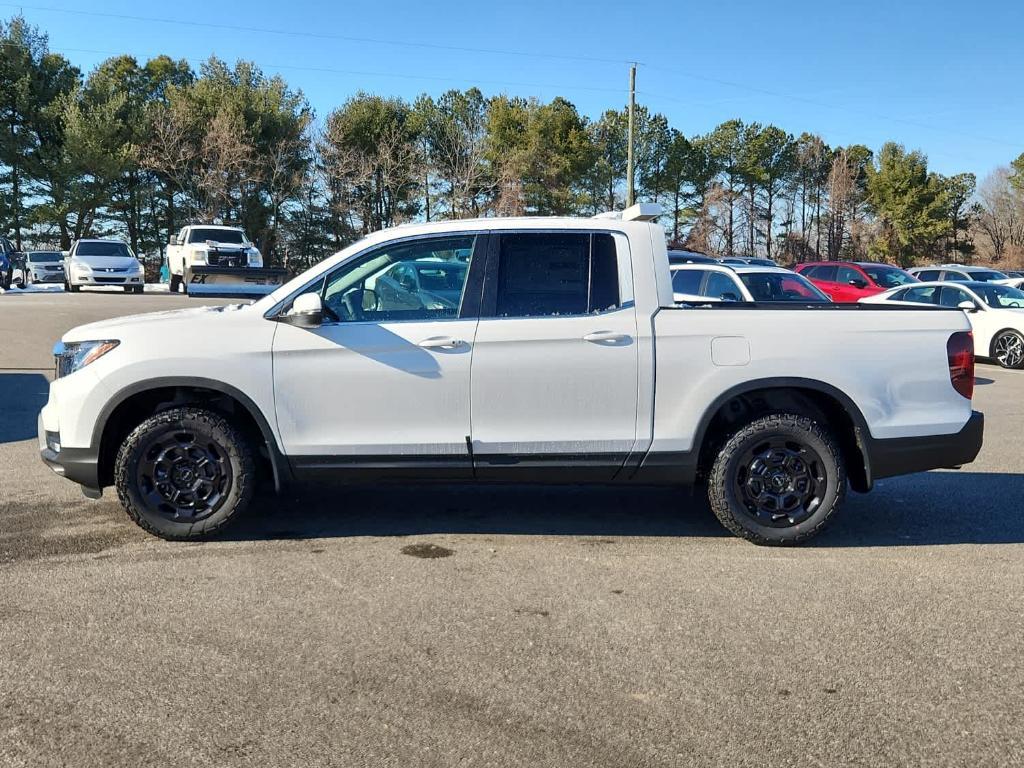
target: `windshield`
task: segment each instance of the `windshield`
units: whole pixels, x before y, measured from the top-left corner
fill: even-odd
[[[120,257],[131,257],[132,255],[126,244],[115,241],[80,241],[75,252],[75,256],[97,256]]]
[[[61,261],[63,257],[62,253],[58,251],[48,252],[29,252],[27,256],[29,263],[49,263]]]
[[[220,243],[239,244],[245,244],[246,240],[243,232],[239,230],[210,228],[194,228],[190,230],[188,243],[200,243],[208,241],[212,241]]]
[[[421,288],[428,291],[461,291],[464,282],[467,265],[461,262],[452,262],[448,263],[423,263],[415,265],[418,273]]]
[[[982,286],[977,286],[972,289],[982,297],[986,304],[995,308],[1024,308],[1024,292],[1019,289],[1000,285],[989,284]]]
[[[740,279],[750,292],[756,302],[769,302],[790,301],[803,303],[812,302],[826,302],[830,301],[827,296],[820,291],[805,278],[795,273],[787,274],[776,272],[751,272],[738,275]]]
[[[861,265],[861,269],[866,273],[871,280],[879,286],[885,288],[893,288],[912,283],[920,282],[919,280],[910,274],[900,269],[886,266],[866,265]]]
[[[968,273],[973,281],[988,282],[1007,279],[1006,275],[1000,272],[993,270],[973,270]]]

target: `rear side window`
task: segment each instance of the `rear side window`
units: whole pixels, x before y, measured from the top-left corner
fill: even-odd
[[[518,233],[499,236],[497,279],[496,317],[523,317],[579,315],[609,310],[619,306],[618,266],[614,241],[611,235],[602,233]]]
[[[700,287],[701,281],[707,272],[704,270],[677,270],[672,273],[673,292],[692,295],[698,295]]]
[[[969,282],[971,278],[963,273],[950,271],[944,271],[942,280],[947,281]]]
[[[834,266],[821,265],[813,268],[805,273],[810,278],[823,281],[833,282],[836,280],[837,268]]]

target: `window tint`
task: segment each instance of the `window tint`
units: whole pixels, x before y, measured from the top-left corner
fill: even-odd
[[[905,291],[901,300],[910,302],[926,304],[934,304],[938,288],[935,286],[912,288]]]
[[[189,234],[189,243],[202,243],[208,241],[214,241],[219,243],[240,244],[246,243],[242,231],[226,229],[194,227]]]
[[[810,277],[817,280],[834,282],[836,279],[837,268],[835,266],[821,265],[812,269],[808,275]]]
[[[746,273],[739,275],[740,279],[757,302],[773,302],[788,301],[822,303],[830,300],[802,275],[777,272],[765,272],[763,273]]]
[[[969,295],[961,289],[948,286],[942,286],[939,298],[939,305],[946,307],[957,307],[961,302],[968,301],[973,301]]]
[[[385,245],[357,260],[339,267],[322,283],[318,282],[313,289],[320,290],[327,315],[331,320],[344,322],[417,320],[450,318],[458,316],[469,267],[468,253],[472,253],[476,240],[475,236],[416,240]]]
[[[998,271],[992,270],[974,270],[969,273],[971,280],[982,282],[988,282],[1006,279],[1006,275]]]
[[[698,295],[702,278],[707,274],[707,270],[676,270],[672,272],[673,292],[692,295]]]
[[[106,256],[127,257],[132,256],[127,246],[123,243],[115,241],[80,241],[75,251],[75,256]]]
[[[915,282],[916,278],[901,269],[885,266],[862,266],[863,270],[875,284],[884,288],[892,288],[902,285]]]
[[[718,272],[712,272],[709,276],[706,286],[702,293],[703,295],[724,300],[742,301],[744,297],[740,289],[730,275]]]
[[[838,267],[837,282],[848,284],[852,281],[857,280],[863,280],[863,277],[855,270],[848,267]]]
[[[603,311],[619,306],[618,268],[614,240],[610,234],[570,233],[518,233],[499,236],[496,315],[500,317],[522,317],[584,314]]]
[[[916,273],[916,277],[920,280],[926,282],[935,281],[939,280],[941,273],[939,270],[924,270]]]
[[[945,281],[964,282],[970,281],[970,278],[966,275],[960,272],[944,271],[942,279]]]

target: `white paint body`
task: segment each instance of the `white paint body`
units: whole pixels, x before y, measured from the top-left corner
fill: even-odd
[[[186,268],[209,265],[209,253],[212,247],[238,249],[245,253],[247,261],[246,267],[263,267],[262,256],[240,228],[216,225],[185,226],[177,235],[177,242],[168,243],[166,254],[169,273],[181,277],[185,276]],[[243,244],[226,239],[205,239],[200,242],[190,242],[194,229],[209,230],[213,232],[229,232],[242,235]]]
[[[264,415],[279,449],[287,456],[421,454],[467,456],[466,437],[479,454],[560,454],[693,449],[701,417],[724,392],[746,382],[776,377],[809,379],[841,390],[859,407],[874,438],[956,434],[971,417],[971,402],[952,389],[945,349],[951,333],[970,328],[963,313],[934,311],[890,312],[824,305],[820,308],[675,307],[663,233],[659,226],[637,221],[529,218],[442,222],[402,227],[373,234],[332,257],[252,305],[222,309],[201,308],[116,319],[75,328],[63,336],[63,342],[116,339],[121,345],[85,368],[53,382],[41,419],[45,431],[59,432],[64,447],[89,447],[102,409],[126,389],[165,377],[193,377],[219,381],[245,394]],[[390,241],[433,235],[540,230],[605,232],[615,237],[621,308],[593,315],[330,323],[309,330],[266,317],[344,261]]]
[[[119,241],[112,241],[123,245],[127,256],[105,256],[80,254],[82,243],[107,242],[100,240],[81,239],[74,242],[63,262],[65,280],[73,287],[100,286],[133,286],[140,289],[144,283],[143,267],[127,245]]]

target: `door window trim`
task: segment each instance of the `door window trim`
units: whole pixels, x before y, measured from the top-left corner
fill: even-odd
[[[479,309],[480,320],[551,320],[575,318],[600,317],[625,310],[632,310],[635,306],[635,297],[633,290],[631,254],[628,250],[628,238],[621,231],[598,228],[554,228],[491,230]],[[500,254],[500,241],[502,236],[524,234],[592,235],[599,234],[611,235],[614,244],[618,281],[619,305],[603,311],[566,314],[522,315],[497,315],[498,274]],[[624,284],[622,258],[624,253],[628,259],[624,269],[629,270],[628,283]]]

